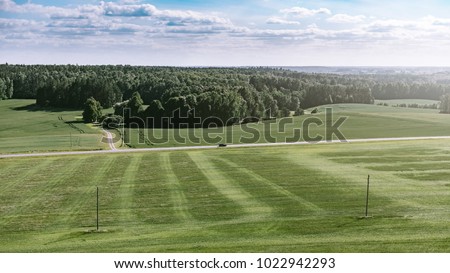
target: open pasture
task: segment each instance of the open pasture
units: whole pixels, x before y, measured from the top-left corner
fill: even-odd
[[[231,144],[304,141],[318,137],[326,138],[326,108],[332,108],[331,124],[339,125],[338,129],[346,139],[371,138],[400,137],[441,136],[450,136],[450,115],[440,114],[439,110],[380,106],[376,105],[354,104],[320,105],[318,114],[308,114],[296,117],[280,118],[275,121],[268,121],[246,124],[242,126],[236,125],[222,128],[202,129],[181,129],[177,130],[157,129],[131,129],[126,131],[127,137],[126,141],[131,147],[140,148],[147,148],[217,144],[218,143],[227,143]],[[337,121],[342,118],[347,118],[342,124]],[[422,100],[409,100],[418,102]],[[335,134],[332,139],[337,139]]]
[[[0,252],[448,252],[450,243],[448,224],[450,220],[450,146],[448,140],[407,141],[304,145],[284,147],[276,147],[159,152],[10,159],[0,159],[0,229]],[[367,174],[371,175],[369,218],[364,218]],[[100,188],[100,232],[95,232],[96,218],[96,185]]]
[[[41,108],[34,105],[35,100],[6,100],[0,102],[0,153],[6,154],[11,153],[36,152],[53,151],[88,150],[107,149],[107,144],[100,142],[102,136],[101,129],[86,125],[79,121],[82,110],[72,110],[53,108]]]
[[[405,108],[358,104],[338,104],[319,107],[319,113],[255,123],[251,123],[241,126],[232,126],[220,128],[202,129],[135,129],[125,130],[126,142],[130,147],[141,148],[173,147],[199,145],[216,145],[220,143],[253,143],[302,141],[319,136],[325,137],[325,125],[319,122],[326,123],[326,108],[332,108],[332,125],[345,116],[346,120],[337,129],[348,139],[363,138],[438,136],[450,136],[450,115],[440,114],[438,110]],[[9,100],[0,102],[0,154],[14,153],[58,151],[110,149],[106,143],[101,143],[102,133],[99,129],[83,123],[74,122],[81,114],[82,110],[55,109],[55,108],[44,109],[33,106],[34,100]],[[123,147],[122,141],[116,141],[116,147]],[[112,109],[106,109],[103,113],[110,113]],[[115,130],[111,132],[118,134]]]

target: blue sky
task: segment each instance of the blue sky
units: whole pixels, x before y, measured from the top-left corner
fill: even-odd
[[[356,65],[423,66],[449,66],[450,59],[450,1],[440,0],[417,1],[357,0],[318,0],[314,1],[290,0],[283,1],[277,0],[212,0],[208,1],[192,0],[120,0],[116,1],[78,0],[61,0],[57,1],[39,0],[0,0],[0,63],[91,64],[169,65],[184,66],[296,66],[319,65],[348,66]]]

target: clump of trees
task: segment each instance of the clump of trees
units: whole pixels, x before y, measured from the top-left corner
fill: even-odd
[[[13,94],[13,82],[7,77],[3,78],[0,78],[0,100],[3,100],[12,98]]]
[[[82,114],[84,122],[88,123],[97,122],[102,116],[102,107],[100,103],[92,97],[85,102],[84,110]]]
[[[441,97],[440,108],[440,112],[443,113],[450,113],[450,94],[446,94]]]
[[[107,115],[102,117],[102,127],[109,129],[115,129],[120,128],[123,124],[124,122],[123,117],[118,115],[109,114]]]
[[[430,109],[438,109],[438,105],[437,103],[429,104],[419,104],[415,103],[411,104],[401,103],[403,104],[392,105],[395,107],[412,108]]]

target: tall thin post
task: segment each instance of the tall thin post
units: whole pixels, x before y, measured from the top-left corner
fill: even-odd
[[[97,231],[99,230],[99,189],[97,186],[97,200],[96,213],[97,217],[96,221],[97,219],[96,223]]]
[[[369,191],[370,179],[370,175],[368,175],[367,180],[367,189],[366,200],[366,204],[365,217],[368,217],[368,212],[369,196]]]

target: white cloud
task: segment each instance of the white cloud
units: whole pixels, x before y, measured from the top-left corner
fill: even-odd
[[[342,14],[336,14],[326,20],[333,23],[358,23],[362,22],[367,18],[363,15],[351,16],[352,15]]]
[[[328,42],[376,42],[389,40],[394,41],[422,41],[436,39],[442,40],[449,39],[450,33],[450,19],[430,16],[416,20],[401,20],[395,19],[379,20],[361,15],[353,16],[345,14],[337,14],[328,18],[327,22],[338,23],[362,23],[352,27],[340,28],[320,25],[320,21],[310,22],[302,28],[300,22],[291,17],[309,17],[320,14],[331,15],[331,11],[325,8],[311,9],[296,7],[280,11],[285,17],[269,17],[264,23],[279,25],[279,29],[266,29],[261,25],[253,25],[251,29],[240,26],[236,26],[228,19],[213,13],[208,13],[185,10],[167,10],[159,9],[153,5],[141,3],[137,1],[117,2],[102,2],[98,5],[84,5],[72,7],[59,7],[30,4],[19,5],[9,0],[0,0],[0,8],[9,12],[23,13],[27,12],[35,14],[40,13],[44,17],[32,19],[35,21],[16,19],[0,19],[0,28],[5,37],[18,37],[22,33],[27,33],[26,38],[32,32],[43,37],[42,42],[37,39],[33,43],[45,43],[49,40],[53,43],[64,42],[65,37],[77,36],[81,42],[94,41],[100,43],[111,43],[108,37],[119,34],[130,39],[139,38],[140,43],[156,43],[158,38],[163,43],[174,37],[179,38],[184,36],[184,41],[200,37],[205,40],[218,36],[224,44],[238,38],[249,39],[247,42],[258,40],[278,42],[282,39],[295,39],[312,41],[321,41],[324,45]],[[300,26],[290,30],[288,26]],[[113,43],[123,43],[118,40],[112,40]]]
[[[173,44],[179,46],[184,42],[195,45],[194,37],[204,37],[205,40],[208,35],[219,35],[223,33],[240,32],[240,28],[235,27],[230,20],[213,14],[184,10],[161,10],[150,4],[135,4],[140,1],[125,1],[133,4],[122,4],[123,2],[102,2],[98,5],[87,5],[60,7],[26,4],[19,5],[9,0],[0,0],[0,9],[13,14],[20,14],[19,17],[33,18],[33,20],[12,19],[0,18],[0,37],[6,44],[29,45],[55,46],[62,45],[97,46],[106,45],[110,46],[131,45],[164,45]],[[173,43],[170,39],[177,39],[177,43]]]
[[[235,24],[224,14],[228,11],[210,12],[175,9],[163,9],[139,0],[123,0],[112,2],[101,2],[97,5],[90,4],[58,7],[27,3],[21,5],[9,0],[0,0],[0,9],[7,15],[0,18],[0,47],[4,53],[6,48],[15,49],[32,49],[36,47],[56,49],[61,48],[69,48],[73,49],[84,48],[101,51],[105,48],[133,55],[136,48],[145,53],[150,52],[162,60],[169,56],[175,61],[191,52],[200,52],[200,57],[205,52],[222,56],[247,52],[255,56],[259,54],[266,56],[268,51],[279,52],[301,52],[316,52],[337,51],[348,49],[352,58],[353,50],[366,49],[370,52],[378,52],[376,48],[382,48],[387,52],[402,52],[403,48],[408,49],[421,48],[424,53],[426,48],[437,48],[446,53],[450,45],[450,18],[436,16],[418,17],[411,16],[408,20],[390,16],[387,20],[369,13],[364,15],[332,14],[328,8],[311,9],[299,7],[280,10],[273,17],[252,16],[236,20]]]
[[[297,21],[287,20],[282,18],[276,17],[272,17],[266,20],[267,25],[268,24],[272,24],[289,25],[300,25],[301,23]]]
[[[12,11],[17,8],[17,4],[11,0],[0,0],[0,10],[3,11]]]
[[[172,21],[184,23],[207,24],[214,24],[231,25],[231,21],[227,19],[212,15],[204,14],[197,12],[191,11],[169,10],[156,10],[154,17],[160,20],[168,21]]]
[[[309,9],[302,7],[291,7],[293,8],[279,10],[282,13],[288,15],[293,15],[297,17],[303,18],[306,17],[310,17],[321,14],[331,15],[331,11],[329,9],[325,8],[313,9]]]
[[[141,0],[120,0],[119,3],[124,4],[137,4],[143,1]]]
[[[27,27],[36,24],[36,22],[30,20],[22,19],[10,19],[0,18],[0,29],[14,28],[21,27]]]
[[[450,18],[437,18],[433,16],[428,16],[423,18],[423,21],[428,22],[430,24],[437,26],[450,26]]]
[[[134,4],[130,5],[126,4],[120,4],[112,2],[102,2],[100,6],[104,14],[108,16],[123,16],[138,17],[142,17],[153,16],[157,10],[155,6],[148,4],[140,4],[138,5]]]
[[[171,22],[175,24],[218,24],[231,25],[231,20],[213,15],[204,13],[186,10],[161,10],[150,4],[135,4],[141,1],[135,1],[131,0],[119,2],[102,2],[98,5],[82,5],[75,8],[66,8],[51,6],[46,6],[30,3],[19,5],[10,0],[0,0],[0,10],[15,13],[23,13],[38,14],[55,19],[69,18],[74,19],[81,19],[104,16],[113,17],[147,17],[156,20]]]
[[[216,24],[231,25],[231,22],[227,19],[213,15],[187,10],[161,10],[150,4],[140,4],[124,5],[111,2],[102,2],[100,7],[104,15],[115,17],[146,17],[175,25],[194,24],[204,25],[203,24],[211,25]]]

